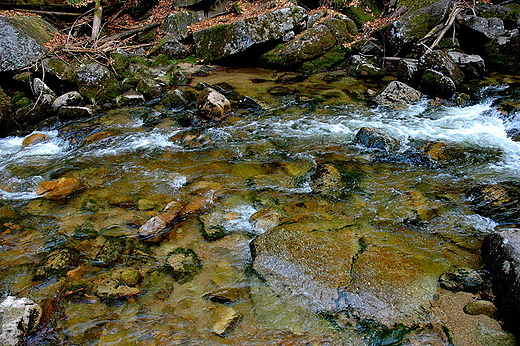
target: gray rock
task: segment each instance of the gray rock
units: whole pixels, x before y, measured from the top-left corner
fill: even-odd
[[[517,327],[520,325],[520,229],[516,228],[504,228],[496,231],[486,236],[483,241],[481,251],[483,260],[486,267],[492,275],[494,293],[496,294],[496,304],[499,311],[512,331],[518,337],[520,332]]]
[[[485,44],[486,61],[494,68],[504,73],[515,75],[517,75],[520,68],[520,60],[518,57],[518,53],[520,50],[520,36],[519,29],[515,29],[506,33],[505,35],[497,37]]]
[[[398,64],[396,72],[399,80],[409,85],[416,85],[420,79],[419,67],[418,60],[412,59],[401,59]]]
[[[76,119],[81,118],[90,117],[94,115],[94,111],[93,109],[89,107],[77,106],[63,106],[59,108],[58,113],[58,117],[65,120],[70,119]]]
[[[56,110],[62,107],[67,106],[77,106],[81,104],[83,100],[83,98],[79,92],[75,91],[71,91],[60,96],[55,99],[52,105],[52,108]]]
[[[360,144],[368,148],[374,149],[378,149],[386,151],[390,151],[395,149],[398,145],[398,141],[394,139],[378,130],[371,128],[365,127],[361,127],[358,131],[355,136],[356,143]]]
[[[35,78],[32,82],[32,88],[33,94],[37,97],[39,97],[45,95],[49,95],[54,98],[56,98],[57,97],[55,93],[51,88],[47,86],[47,84],[43,82],[40,78]]]
[[[75,75],[79,93],[83,96],[96,102],[105,102],[113,100],[119,93],[119,83],[116,79],[114,73],[106,67],[97,63],[90,63],[86,64],[80,65]]]
[[[440,286],[448,290],[454,291],[477,292],[486,290],[490,288],[489,280],[486,275],[475,270],[467,268],[461,268],[454,271],[443,273],[439,279]]]
[[[187,37],[188,32],[187,31],[188,26],[195,23],[200,21],[203,19],[200,14],[195,12],[189,11],[177,11],[168,14],[163,23],[162,27],[162,31],[172,34],[177,40],[181,40]]]
[[[26,345],[26,336],[39,324],[42,314],[42,310],[39,305],[27,298],[17,298],[12,296],[8,296],[0,304],[0,345],[5,346],[21,346]]]
[[[476,78],[482,76],[485,72],[485,61],[480,55],[468,54],[456,51],[449,51],[447,53],[464,73],[467,78]]]
[[[392,81],[381,93],[374,98],[375,102],[383,106],[399,109],[406,109],[410,105],[419,103],[422,97],[422,93],[415,89],[401,82],[397,81]]]
[[[129,90],[116,98],[116,102],[119,104],[124,105],[136,105],[145,102],[145,98],[140,92],[133,90]]]
[[[478,35],[473,37],[473,41],[477,37],[492,39],[505,34],[504,22],[500,19],[495,17],[487,18],[480,17],[472,15],[468,15],[463,18],[462,24],[465,28],[469,29],[470,33]]]
[[[45,54],[46,50],[44,44],[52,39],[57,30],[50,24],[41,18],[36,16],[23,16],[17,15],[8,17],[0,16],[0,72],[4,72],[15,71],[33,64]]]
[[[160,53],[165,54],[168,58],[173,59],[183,59],[189,56],[189,51],[185,48],[186,47],[177,41],[173,40],[169,40],[163,44],[162,45],[159,50]]]
[[[460,83],[464,80],[464,75],[453,59],[446,53],[442,51],[432,51],[423,55],[419,60],[419,69],[424,71],[427,70],[433,70],[441,73],[445,76],[451,79],[456,85]]]

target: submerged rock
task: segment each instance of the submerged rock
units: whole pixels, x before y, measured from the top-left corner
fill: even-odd
[[[97,283],[95,293],[100,298],[113,300],[116,299],[124,299],[132,297],[138,295],[141,291],[136,287],[130,287],[126,285],[120,283],[117,279],[110,276],[111,275],[107,275],[101,278]]]
[[[42,316],[42,310],[40,306],[28,298],[17,298],[13,296],[7,296],[0,304],[0,345],[5,346],[21,346],[26,345],[26,338],[31,331],[38,325]]]
[[[210,321],[210,330],[217,335],[222,337],[226,335],[236,324],[240,320],[240,315],[237,310],[233,307],[229,306],[219,306],[212,311],[212,317]]]
[[[56,180],[48,181],[42,181],[37,188],[36,194],[46,199],[62,199],[67,197],[84,189],[84,185],[81,181],[76,178],[70,177],[63,177]]]
[[[468,268],[462,268],[451,272],[447,272],[441,275],[439,279],[440,285],[447,290],[456,291],[474,292],[483,291],[489,289],[490,285],[489,278],[487,278],[485,274],[479,272]]]
[[[509,182],[511,183],[491,184],[485,184],[471,188],[467,193],[468,200],[472,204],[475,211],[484,216],[489,217],[498,222],[507,224],[511,224],[520,222],[520,191],[517,183]]]
[[[398,109],[406,109],[410,105],[419,103],[422,97],[421,92],[401,82],[397,81],[392,81],[381,93],[374,98],[375,102],[383,106]]]
[[[151,242],[156,242],[160,241],[171,228],[175,223],[178,219],[180,215],[180,209],[174,210],[173,208],[168,211],[162,213],[151,218],[144,224],[140,227],[138,233],[141,238],[146,241]]]
[[[191,249],[185,248],[177,248],[168,255],[165,264],[166,267],[170,272],[175,280],[178,281],[185,282],[189,280],[194,276],[201,270],[202,266],[199,258],[195,252]]]
[[[310,183],[311,188],[313,192],[325,195],[339,195],[345,187],[341,174],[340,170],[332,164],[324,164],[318,167],[315,173],[311,176]]]

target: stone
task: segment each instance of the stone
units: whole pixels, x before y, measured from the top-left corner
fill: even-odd
[[[141,279],[141,274],[139,270],[134,268],[130,268],[121,272],[120,277],[121,282],[125,285],[131,287],[138,285],[138,284]]]
[[[172,35],[174,39],[178,40],[182,40],[187,37],[188,33],[188,28],[190,25],[200,21],[203,19],[197,12],[189,11],[176,11],[168,14],[164,20],[161,30]]]
[[[485,44],[485,50],[486,60],[491,67],[501,72],[514,75],[518,74],[520,67],[520,60],[517,55],[520,50],[520,36],[519,29],[515,29],[502,36],[497,37]]]
[[[46,257],[42,265],[36,270],[35,275],[38,278],[46,278],[50,276],[61,276],[65,274],[68,270],[72,269],[75,265],[78,255],[75,251],[68,249],[58,249],[53,251],[48,255]]]
[[[310,179],[310,185],[313,192],[319,194],[332,196],[339,195],[341,191],[345,186],[342,178],[340,170],[334,165],[330,163],[326,163],[318,167],[312,175]]]
[[[434,51],[428,52],[422,56],[419,60],[419,69],[424,71],[427,70],[433,70],[440,73],[445,76],[451,79],[457,85],[463,82],[464,78],[464,75],[451,56],[443,51]]]
[[[80,65],[75,73],[75,80],[78,88],[78,92],[84,97],[91,100],[95,103],[104,103],[115,99],[119,93],[119,83],[115,77],[114,73],[109,68],[97,63],[88,63]]]
[[[429,69],[424,72],[422,77],[420,86],[422,91],[429,95],[433,97],[451,98],[456,90],[456,85],[454,81],[450,78],[435,70]]]
[[[429,324],[414,331],[406,336],[399,344],[403,346],[451,346],[450,339],[445,330],[443,330],[443,325],[437,324]]]
[[[453,60],[457,65],[463,72],[466,78],[477,78],[482,76],[486,72],[486,68],[484,59],[480,55],[470,54],[466,54],[461,52],[455,51],[446,52]]]
[[[65,106],[79,106],[83,102],[83,98],[79,92],[75,91],[70,91],[56,98],[53,103],[52,106],[53,109],[57,110]]]
[[[84,141],[85,144],[91,144],[100,141],[113,135],[110,131],[100,131],[102,132],[97,132],[85,138]]]
[[[226,113],[231,110],[231,106],[229,100],[223,95],[214,89],[212,88],[206,88],[199,96],[196,102],[198,111],[205,117],[211,119],[215,120],[219,120],[223,118]]]
[[[121,105],[130,106],[137,105],[141,104],[145,102],[145,98],[142,93],[139,92],[134,90],[129,90],[122,94],[116,98],[116,102]]]
[[[520,222],[520,196],[519,185],[515,182],[504,182],[499,184],[487,184],[471,187],[466,193],[467,198],[476,212],[482,215],[490,218],[497,222],[505,224],[512,224]]]
[[[22,147],[25,148],[45,141],[48,139],[47,135],[46,135],[42,133],[34,133],[24,138],[23,142],[22,143]]]
[[[462,24],[463,29],[465,29],[471,33],[467,35],[472,36],[472,40],[490,40],[503,35],[505,32],[504,24],[502,20],[498,18],[494,17],[488,18],[479,17],[474,15],[467,15],[463,17]]]
[[[232,329],[240,319],[240,315],[237,310],[233,307],[229,306],[217,306],[212,312],[212,316],[210,324],[210,330],[215,334],[219,336],[223,337],[232,330]]]
[[[397,140],[385,134],[381,131],[376,129],[365,127],[361,127],[356,133],[355,138],[355,142],[364,146],[365,147],[373,149],[377,149],[385,151],[391,151],[397,148],[398,144]]]
[[[57,97],[54,91],[44,82],[39,78],[34,78],[32,82],[32,90],[35,97],[41,97],[44,95],[48,95],[54,99]]]
[[[7,296],[0,304],[0,345],[5,346],[19,346],[26,345],[26,338],[38,325],[42,316],[42,310],[40,306],[33,301],[27,298],[17,298],[13,296]]]
[[[175,210],[172,208],[165,212],[159,214],[151,218],[144,224],[139,228],[138,233],[140,237],[144,240],[148,242],[158,242],[162,240],[166,234],[166,233],[170,231],[172,227],[179,218],[180,214],[180,210]]]
[[[59,108],[58,113],[58,117],[61,119],[66,120],[90,117],[94,115],[94,111],[93,109],[89,107],[77,106],[63,106]]]
[[[14,112],[14,105],[10,97],[5,93],[0,86],[0,136],[6,136],[9,132],[18,127],[15,121]]]
[[[490,317],[495,318],[497,313],[497,309],[495,305],[491,301],[485,300],[472,300],[465,305],[464,310],[465,313],[471,315],[478,315],[482,314]]]
[[[266,208],[267,209],[262,209],[258,211],[251,216],[249,220],[253,228],[253,232],[258,235],[263,233],[279,225],[281,222],[282,215],[278,210]]]
[[[385,89],[374,98],[374,100],[377,104],[391,108],[400,109],[400,110],[408,108],[410,105],[419,103],[422,97],[422,93],[419,91],[401,82],[397,81],[393,81],[388,84]]]
[[[168,108],[172,109],[172,108],[176,109],[177,108],[183,108],[187,107],[190,103],[189,97],[188,96],[183,90],[179,89],[172,89],[168,91],[167,91],[163,97],[162,99],[162,103]]]
[[[125,250],[126,242],[123,237],[106,237],[106,238],[101,248],[97,253],[92,263],[95,266],[103,267],[107,267],[111,266],[119,260]]]
[[[40,182],[36,190],[36,194],[46,199],[62,199],[70,196],[83,190],[84,189],[84,185],[81,181],[76,178],[70,177],[63,177],[56,180],[48,181],[44,181]]]
[[[125,285],[121,285],[119,281],[112,277],[107,275],[100,279],[97,283],[95,293],[100,298],[112,300],[125,299],[136,296],[140,293],[139,289],[135,287],[130,287]]]
[[[493,283],[493,289],[496,296],[495,303],[508,328],[519,337],[520,335],[517,327],[520,322],[520,238],[520,229],[516,228],[503,228],[495,231],[489,234],[484,238],[481,249],[481,254],[485,265],[487,269],[491,274]]]
[[[0,50],[0,72],[7,72],[16,71],[34,64],[47,52],[44,44],[53,39],[54,35],[57,31],[53,26],[39,16],[25,16],[17,14],[12,16],[0,16]]]
[[[187,248],[177,248],[168,254],[166,259],[165,266],[172,276],[176,281],[184,282],[188,281],[201,271],[202,265],[199,258],[195,252],[191,249]]]
[[[454,271],[443,273],[439,279],[441,287],[448,290],[455,291],[475,292],[482,291],[486,290],[490,288],[490,284],[489,280],[486,275],[482,273],[472,269],[466,268],[461,268]]]

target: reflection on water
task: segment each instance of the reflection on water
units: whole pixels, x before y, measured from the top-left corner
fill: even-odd
[[[467,181],[498,182],[518,177],[520,145],[506,135],[517,119],[504,120],[489,97],[474,105],[460,108],[423,103],[400,112],[364,107],[360,104],[263,99],[268,108],[254,111],[234,109],[231,118],[211,128],[184,129],[175,122],[179,114],[156,106],[112,110],[84,123],[74,123],[45,133],[48,140],[22,149],[23,138],[0,138],[0,251],[0,293],[30,297],[46,308],[45,329],[33,341],[39,345],[161,345],[194,344],[221,345],[310,344],[353,345],[376,344],[381,332],[360,327],[374,309],[381,309],[381,325],[391,316],[404,312],[414,315],[418,306],[435,295],[438,276],[450,268],[479,267],[479,241],[496,223],[471,211],[462,191]],[[296,294],[288,294],[252,269],[251,242],[272,225],[295,225],[302,229],[343,232],[353,239],[348,295],[351,309],[366,309],[367,313],[333,318],[315,312]],[[148,243],[139,239],[138,228],[172,201],[187,205],[210,190],[219,192],[217,202],[179,220],[161,243]],[[309,182],[316,167],[329,162],[339,163],[352,177],[344,195],[335,198],[313,193]],[[406,153],[427,141],[441,142],[461,148],[464,157],[439,165],[424,165],[410,159]],[[34,193],[39,182],[63,176],[79,178],[88,186],[84,192],[64,200],[43,200]],[[185,282],[177,281],[165,267],[166,259],[178,248],[189,248],[196,253],[204,269]],[[354,141],[360,127],[379,129],[399,142],[396,152],[384,153],[362,147]],[[324,241],[323,257],[315,258],[317,268],[332,265],[335,258]],[[159,123],[147,127],[142,114],[159,114]],[[206,233],[223,231],[225,236],[214,241]],[[100,288],[113,282],[107,299]],[[88,140],[90,135],[107,132],[97,140]],[[291,252],[297,263],[309,260]],[[276,210],[263,219],[259,211]]]

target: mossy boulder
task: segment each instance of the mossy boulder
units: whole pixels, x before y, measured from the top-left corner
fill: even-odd
[[[163,23],[161,29],[165,32],[170,34],[177,39],[180,40],[184,39],[187,35],[187,29],[190,25],[200,21],[203,19],[199,13],[191,11],[176,11],[168,14]]]
[[[6,136],[11,131],[15,128],[16,124],[14,116],[14,105],[10,97],[0,88],[0,136]]]
[[[452,97],[456,89],[456,85],[452,79],[444,75],[440,72],[432,69],[428,69],[423,73],[420,85],[421,90],[425,93],[433,97],[449,98]]]
[[[495,38],[485,45],[485,49],[487,61],[491,67],[501,72],[510,74],[517,75],[520,68],[520,59],[518,59],[518,52],[520,52],[520,34],[518,30],[512,30],[506,35]]]
[[[457,85],[463,82],[464,78],[464,74],[450,55],[445,52],[441,51],[432,51],[423,55],[419,60],[419,69],[424,70],[430,69],[441,73],[445,76],[450,78]]]
[[[227,24],[218,25],[192,33],[197,55],[206,60],[218,60],[246,50],[252,46],[258,44],[281,39],[289,32],[297,30],[306,15],[306,11],[300,7],[289,7],[268,12],[256,17],[250,18]]]
[[[51,40],[57,31],[52,25],[40,17],[36,16],[27,16],[16,15],[8,17],[0,15],[0,31],[2,34],[0,37],[0,47],[3,47],[0,51],[0,72],[15,71],[33,64],[41,58],[45,54],[46,50],[44,44]]]
[[[77,84],[78,90],[82,96],[96,103],[104,103],[115,99],[119,95],[120,89],[119,83],[114,74],[110,69],[98,63],[87,63],[79,66],[78,70],[76,71],[75,80]]]

